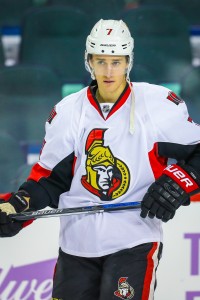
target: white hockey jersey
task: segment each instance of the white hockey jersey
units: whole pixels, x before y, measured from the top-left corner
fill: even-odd
[[[159,155],[159,144],[165,145],[192,145],[200,142],[200,126],[192,121],[188,114],[185,103],[172,92],[163,87],[146,83],[132,83],[135,97],[134,128],[134,134],[129,132],[131,98],[131,92],[128,85],[120,98],[111,108],[104,106],[104,115],[89,86],[79,92],[66,97],[56,105],[46,125],[46,134],[44,144],[38,164],[32,170],[29,180],[40,182],[46,178],[53,176],[53,170],[59,167],[70,177],[70,187],[60,195],[58,204],[59,208],[65,208],[123,202],[141,201],[148,188],[161,174],[167,163],[168,155]],[[142,243],[162,241],[162,225],[159,219],[140,218],[140,209],[82,215],[60,217],[60,246],[65,253],[86,257],[96,257],[106,255],[123,249],[132,247]],[[70,171],[64,170],[66,161],[69,157],[73,157],[73,165]],[[58,171],[56,177],[60,177]]]

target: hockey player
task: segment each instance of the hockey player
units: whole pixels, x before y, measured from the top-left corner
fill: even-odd
[[[163,87],[146,83],[130,83],[129,74],[132,67],[134,42],[126,25],[122,20],[100,20],[93,28],[86,41],[85,64],[93,79],[91,85],[74,94],[68,96],[56,105],[46,123],[46,134],[39,162],[35,164],[26,182],[21,185],[18,191],[1,200],[0,209],[0,236],[5,237],[16,235],[26,224],[10,220],[9,214],[26,210],[38,210],[47,206],[63,208],[68,207],[95,205],[106,203],[124,203],[130,201],[141,201],[142,208],[137,210],[128,210],[86,215],[64,216],[60,217],[60,246],[53,288],[53,299],[74,300],[101,300],[120,299],[153,300],[156,283],[156,272],[162,250],[162,233],[161,224],[173,218],[180,205],[189,205],[191,195],[198,194],[200,183],[200,127],[192,121],[188,114],[185,103],[171,91]],[[167,166],[167,159],[172,157],[177,163]]]

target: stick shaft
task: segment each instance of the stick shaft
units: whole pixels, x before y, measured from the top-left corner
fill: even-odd
[[[80,214],[87,214],[105,212],[120,210],[133,209],[137,209],[141,207],[141,203],[139,202],[128,202],[124,203],[121,203],[109,204],[92,206],[80,207],[58,209],[46,210],[41,210],[30,212],[24,212],[10,215],[10,217],[14,220],[19,220],[23,221],[33,219],[44,218],[53,217],[66,216]]]

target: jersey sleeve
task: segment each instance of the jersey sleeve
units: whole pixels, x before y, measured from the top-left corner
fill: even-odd
[[[20,188],[25,190],[31,195],[31,210],[40,209],[47,206],[56,207],[58,206],[59,196],[70,189],[72,178],[72,170],[74,158],[74,141],[72,125],[73,115],[73,107],[69,105],[66,105],[66,101],[61,102],[54,107],[45,125],[46,132],[38,163],[34,165],[27,180]]]
[[[183,160],[187,163],[194,167],[200,175],[200,125],[196,123],[192,120],[192,116],[189,116],[188,110],[186,104],[183,99],[182,99],[173,92],[163,87],[155,86],[152,90],[150,89],[147,94],[148,104],[146,100],[149,116],[150,116],[158,143],[158,151],[160,156],[164,156],[169,158],[173,158],[177,160]]]
[[[175,143],[186,144],[192,144],[199,143],[200,139],[200,126],[194,122],[190,116],[189,116],[186,104],[182,99],[173,92],[164,87],[156,86],[153,92],[151,89],[147,95],[148,99],[146,101],[150,117],[154,125],[158,140],[163,142],[165,141]]]

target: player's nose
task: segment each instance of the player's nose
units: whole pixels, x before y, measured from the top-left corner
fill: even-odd
[[[105,75],[108,79],[109,78],[112,76],[113,70],[112,66],[111,65],[107,65],[105,69]]]

